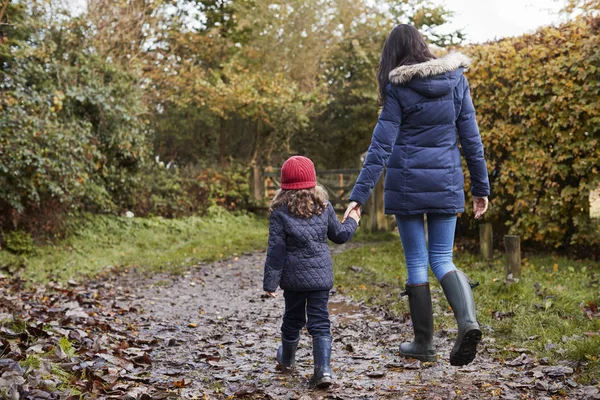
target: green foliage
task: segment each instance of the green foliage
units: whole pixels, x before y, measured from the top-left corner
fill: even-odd
[[[195,179],[206,184],[209,190],[211,197],[211,205],[218,205],[232,211],[239,209],[246,209],[250,203],[250,187],[249,183],[251,178],[249,169],[239,164],[232,164],[231,167],[225,170],[215,170],[207,169]]]
[[[29,354],[26,358],[19,362],[20,366],[26,370],[28,369],[35,370],[33,369],[38,369],[41,365],[41,361],[39,357],[37,355],[33,354]]]
[[[559,27],[545,27],[534,34],[473,47],[466,49],[475,61],[468,74],[487,156],[492,186],[492,205],[490,218],[500,230],[520,234],[523,239],[543,245],[562,248],[574,245],[591,249],[600,245],[600,230],[589,218],[589,192],[600,185],[600,110],[597,106],[600,88],[596,83],[600,78],[600,53],[596,50],[600,37],[598,18],[580,18]]]
[[[129,184],[133,173],[143,165],[148,156],[148,127],[142,116],[145,111],[140,88],[135,76],[106,61],[90,49],[87,39],[89,32],[84,22],[73,19],[67,23],[61,16],[53,19],[45,14],[46,9],[34,3],[29,11],[22,13],[24,23],[28,24],[29,37],[11,36],[0,43],[0,196],[0,225],[9,228],[28,227],[27,219],[37,217],[52,207],[59,214],[82,205],[94,210],[108,211],[117,208],[114,198],[124,186]]]
[[[26,254],[32,252],[34,248],[34,244],[31,235],[25,232],[21,231],[8,232],[8,233],[4,235],[4,244],[7,249],[12,252],[18,254]]]
[[[58,344],[62,351],[69,357],[71,357],[75,355],[76,351],[72,344],[67,337],[61,337],[59,340]]]
[[[231,211],[246,209],[250,202],[249,172],[248,168],[235,163],[226,168],[213,169],[196,166],[183,167],[179,168],[171,164],[165,165],[163,161],[159,161],[146,167],[133,176],[130,185],[123,187],[119,193],[118,202],[125,209],[132,211],[135,215],[144,216],[160,216],[171,218],[193,215],[204,214],[209,207],[216,205],[221,206]]]

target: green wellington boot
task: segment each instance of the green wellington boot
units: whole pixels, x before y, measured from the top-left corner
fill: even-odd
[[[472,362],[476,355],[478,343],[481,341],[482,333],[479,325],[476,319],[476,314],[475,305],[470,282],[466,275],[459,271],[455,270],[448,273],[440,281],[447,299],[453,311],[458,324],[458,335],[455,343],[450,355],[450,361],[451,365],[459,366],[466,365]]]
[[[400,354],[405,357],[412,358],[427,362],[433,362],[437,360],[435,348],[433,344],[433,319],[431,295],[429,285],[429,283],[417,285],[406,285],[406,293],[409,299],[410,312],[414,333],[414,341],[400,344]]]

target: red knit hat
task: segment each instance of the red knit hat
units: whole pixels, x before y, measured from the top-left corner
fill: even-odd
[[[296,190],[312,188],[316,186],[316,171],[313,162],[308,158],[301,156],[294,156],[286,160],[281,169],[281,188],[285,190]]]

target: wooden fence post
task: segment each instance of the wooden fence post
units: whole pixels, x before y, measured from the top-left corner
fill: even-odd
[[[516,235],[504,235],[504,242],[506,250],[506,267],[505,269],[506,275],[512,274],[513,278],[518,278],[521,273],[521,255],[520,240],[520,236]]]
[[[257,165],[253,165],[252,189],[252,193],[254,200],[258,203],[262,202],[264,198],[265,194],[265,184],[264,179],[262,173],[262,168]]]
[[[368,232],[373,232],[387,230],[388,228],[388,222],[385,215],[384,208],[384,177],[382,176],[375,186],[371,195],[364,206],[364,212],[363,217],[361,220],[361,226]]]
[[[479,226],[480,232],[480,250],[482,257],[486,260],[491,260],[493,257],[493,238],[492,223],[484,223]]]

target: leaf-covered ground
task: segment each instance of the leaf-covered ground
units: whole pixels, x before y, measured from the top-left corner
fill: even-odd
[[[278,343],[283,303],[281,298],[263,298],[261,289],[263,253],[254,253],[214,263],[200,263],[181,275],[164,274],[144,279],[134,271],[127,274],[110,274],[81,286],[74,283],[25,289],[20,281],[0,279],[0,311],[2,323],[0,330],[0,389],[4,398],[131,398],[135,399],[186,398],[230,398],[312,399],[485,398],[528,399],[549,398],[600,398],[598,386],[584,386],[577,383],[578,363],[567,361],[550,366],[525,349],[516,348],[512,359],[499,359],[493,338],[487,335],[475,363],[458,369],[449,365],[447,358],[455,330],[438,330],[435,340],[441,356],[437,363],[421,363],[400,358],[396,352],[398,344],[412,335],[409,319],[353,302],[334,291],[331,301],[334,346],[332,363],[337,377],[335,386],[329,391],[311,391],[306,388],[312,368],[310,340],[304,331],[298,354],[298,368],[294,374],[284,375],[276,370],[274,356]]]

